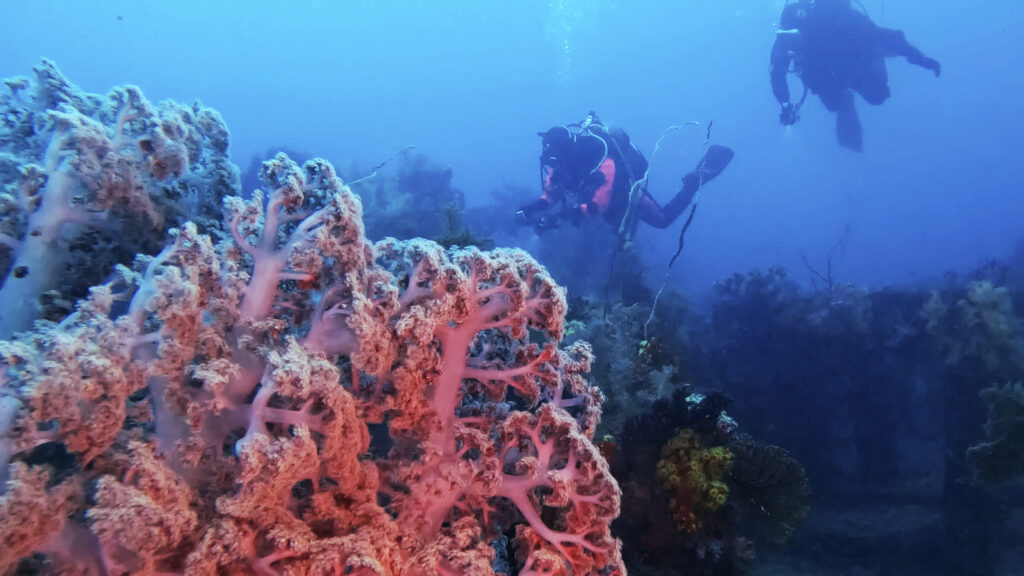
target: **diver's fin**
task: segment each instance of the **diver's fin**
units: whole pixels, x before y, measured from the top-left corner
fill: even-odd
[[[856,152],[862,152],[863,146],[863,139],[862,130],[852,94],[848,94],[841,102],[837,109],[836,126],[837,140],[841,146],[852,150]]]
[[[698,163],[697,167],[690,174],[696,176],[701,184],[704,184],[716,177],[725,169],[734,157],[734,153],[730,148],[719,145],[711,145]]]
[[[684,176],[682,189],[670,203],[677,202],[683,202],[677,209],[682,210],[689,203],[696,191],[720,174],[728,165],[734,156],[734,152],[730,148],[719,145],[712,145],[707,150],[705,154],[698,163],[695,169]],[[665,205],[667,211],[669,205]]]

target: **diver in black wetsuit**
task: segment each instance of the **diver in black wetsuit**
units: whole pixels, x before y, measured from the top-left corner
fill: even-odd
[[[926,56],[907,41],[902,31],[879,27],[865,14],[855,9],[848,0],[799,0],[785,6],[780,19],[779,31],[771,55],[771,85],[775,97],[782,107],[780,120],[785,126],[797,122],[800,103],[792,104],[786,77],[792,64],[794,71],[802,80],[806,90],[817,95],[828,110],[837,113],[836,126],[839,144],[859,152],[863,143],[861,128],[853,98],[854,93],[860,94],[869,104],[880,105],[890,96],[885,58],[903,56],[909,63],[931,70],[938,77],[941,70],[939,62]]]
[[[621,128],[604,126],[593,111],[582,123],[566,126],[556,126],[542,133],[541,172],[543,196],[516,212],[517,224],[534,226],[538,231],[556,226],[563,220],[577,225],[583,217],[598,217],[619,228],[628,209],[632,187],[647,174],[648,162]],[[725,146],[711,145],[693,171],[684,176],[682,186],[663,207],[642,188],[635,200],[635,212],[637,219],[657,228],[666,228],[677,219],[699,189],[723,171],[733,158],[733,151]]]

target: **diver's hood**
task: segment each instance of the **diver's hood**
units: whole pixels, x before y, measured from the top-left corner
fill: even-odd
[[[539,132],[538,135],[542,136],[542,142],[541,161],[543,165],[554,166],[560,164],[568,157],[573,144],[573,136],[566,126],[555,126],[544,132]]]
[[[566,126],[555,126],[544,132],[537,133],[542,137],[541,165],[550,168],[561,168],[566,169],[570,172],[584,175],[598,169],[607,157],[608,147],[604,139],[588,130],[574,132]]]

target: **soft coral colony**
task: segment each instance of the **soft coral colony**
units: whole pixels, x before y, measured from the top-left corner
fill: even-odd
[[[528,254],[511,250],[444,249],[425,240],[369,242],[364,235],[360,202],[322,159],[299,166],[281,154],[262,166],[267,192],[223,198],[224,222],[183,222],[169,230],[170,240],[156,256],[137,256],[131,266],[120,264],[64,317],[0,344],[0,476],[0,572],[23,568],[78,574],[492,574],[514,564],[520,574],[625,574],[617,542],[608,528],[619,509],[619,489],[591,440],[600,416],[601,394],[583,379],[592,357],[585,343],[559,349],[565,310],[565,293]],[[145,128],[159,136],[135,137],[135,148],[112,146],[94,154],[99,166],[114,166],[116,179],[95,180],[65,130],[52,131],[66,158],[43,166],[21,222],[9,223],[4,239],[28,229],[37,212],[103,198],[108,182],[131,176],[136,197],[118,202],[152,212],[173,190],[202,191],[202,176],[227,182],[209,150],[226,149],[226,131],[198,131],[177,150],[175,169],[161,171],[156,142],[173,143],[181,128],[214,117],[197,106],[165,123],[133,113],[88,123],[99,143]],[[78,220],[51,239],[65,264],[74,260],[72,243],[91,223]],[[49,91],[73,91],[51,64],[44,63]],[[96,205],[87,210],[90,220],[117,217],[116,209]],[[46,195],[56,179],[64,196]],[[19,251],[8,265],[28,265]]]

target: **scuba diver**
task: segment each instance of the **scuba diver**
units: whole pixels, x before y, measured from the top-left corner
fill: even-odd
[[[646,191],[647,161],[621,128],[604,126],[592,110],[583,122],[557,127],[538,133],[543,138],[540,161],[543,196],[517,211],[516,220],[518,225],[533,225],[537,231],[557,227],[563,220],[578,226],[583,217],[599,217],[623,231],[627,213],[632,209],[637,218],[632,218],[627,233],[631,235],[637,219],[657,228],[666,228],[676,220],[700,188],[721,173],[735,155],[731,149],[717,145],[710,146],[694,170],[684,176],[681,189],[662,207]]]
[[[848,0],[799,0],[786,4],[780,18],[779,29],[771,54],[771,88],[781,107],[780,122],[787,126],[798,122],[800,107],[809,91],[817,95],[828,110],[836,113],[836,129],[838,142],[841,146],[860,152],[863,144],[862,132],[854,102],[854,92],[859,94],[871,105],[881,105],[890,95],[885,58],[903,56],[910,63],[932,71],[938,77],[941,71],[940,62],[926,56],[907,41],[902,31],[879,27],[864,13],[855,9]],[[804,85],[804,96],[795,104],[791,102],[787,74],[792,71],[800,77]]]

